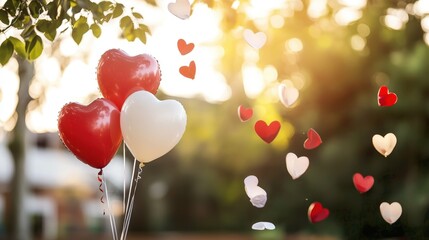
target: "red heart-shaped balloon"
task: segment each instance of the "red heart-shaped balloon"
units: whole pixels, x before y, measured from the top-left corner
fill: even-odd
[[[304,148],[310,150],[315,148],[319,146],[322,142],[320,135],[312,128],[310,128],[307,133],[308,138],[304,141]]]
[[[381,86],[378,92],[378,105],[381,106],[390,106],[394,105],[397,101],[397,96],[395,93],[391,92],[388,91],[390,90],[386,87],[388,86]]]
[[[374,183],[374,179],[372,176],[368,176],[364,177],[359,173],[355,173],[353,176],[353,182],[355,187],[360,193],[364,193],[370,190],[372,187]]]
[[[245,108],[244,106],[240,105],[238,108],[238,115],[241,121],[244,122],[248,120],[253,116],[253,112],[252,108]]]
[[[120,112],[116,106],[110,101],[106,99],[97,99],[87,106],[81,105],[77,103],[70,103],[65,105],[61,110],[58,119],[59,136],[67,148],[81,161],[95,168],[100,169],[106,166],[112,159],[120,145],[122,138],[120,127]]]
[[[267,125],[265,121],[261,120],[259,120],[255,123],[254,127],[255,131],[259,137],[265,141],[267,143],[271,143],[276,137],[280,129],[281,125],[279,121],[274,121],[269,124],[271,125]]]
[[[322,221],[325,219],[329,216],[329,211],[327,208],[323,208],[322,204],[319,202],[315,202],[311,204],[308,209],[308,217],[311,223],[314,223]]]
[[[186,43],[186,41],[182,39],[179,39],[177,43],[178,48],[181,54],[184,55],[188,54],[189,53],[193,50],[194,46],[195,46],[194,43]]]
[[[144,90],[151,92],[152,94],[156,94],[160,84],[161,74],[159,65],[156,59],[147,54],[143,54],[132,56],[127,55],[124,51],[117,49],[110,49],[102,55],[98,64],[97,73],[97,77],[100,90],[104,97],[115,103],[119,110],[121,109],[124,102],[128,96],[137,91]]]

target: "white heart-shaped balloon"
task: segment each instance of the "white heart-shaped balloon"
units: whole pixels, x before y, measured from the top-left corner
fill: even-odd
[[[259,49],[265,45],[267,38],[266,34],[262,32],[259,32],[255,33],[251,30],[249,29],[245,29],[243,33],[243,36],[247,43],[251,46],[256,49]]]
[[[191,14],[191,6],[189,1],[187,0],[175,0],[177,1],[173,3],[173,2],[168,4],[168,11],[177,17],[184,20],[185,19],[189,18]]]
[[[258,222],[252,225],[252,227],[253,230],[265,230],[265,229],[269,230],[273,230],[275,229],[275,225],[273,223],[269,222]]]
[[[401,205],[397,202],[394,202],[390,204],[386,202],[382,202],[380,206],[380,211],[382,216],[384,220],[390,224],[392,224],[396,222],[398,220],[402,213],[402,209]]]
[[[384,156],[386,157],[391,154],[397,142],[397,140],[396,136],[392,133],[387,133],[383,138],[382,136],[377,134],[373,136],[372,141],[374,146],[376,150]]]
[[[288,87],[284,84],[280,84],[278,88],[278,92],[279,98],[281,102],[284,106],[289,108],[290,107],[297,101],[299,96],[299,90],[293,87]]]
[[[135,158],[141,162],[147,163],[156,159],[162,156],[171,150],[180,140],[186,128],[187,116],[182,104],[175,100],[169,100],[159,101],[152,93],[145,91],[137,91],[130,95],[124,103],[121,111],[120,122],[123,137],[126,144]]]
[[[304,174],[307,169],[309,165],[309,161],[308,157],[302,156],[298,158],[296,154],[292,153],[288,153],[286,156],[286,164],[287,170],[294,180],[295,179],[299,178],[302,174]]]
[[[244,181],[245,187],[245,191],[249,198],[252,205],[258,208],[262,208],[265,206],[267,199],[267,194],[265,190],[258,186],[258,178],[255,176],[251,175],[247,177],[246,177]]]

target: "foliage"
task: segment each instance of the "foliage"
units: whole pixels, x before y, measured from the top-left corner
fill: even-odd
[[[0,64],[5,65],[9,60],[14,52],[20,56],[29,60],[37,59],[41,54],[43,50],[44,39],[52,42],[59,38],[60,35],[69,29],[74,40],[78,45],[82,40],[83,36],[89,32],[96,38],[100,37],[102,30],[101,26],[113,19],[120,18],[120,26],[123,37],[130,41],[137,39],[146,44],[146,34],[150,34],[150,30],[143,22],[143,16],[132,8],[127,10],[123,4],[108,0],[103,1],[96,3],[90,0],[65,0],[57,1],[35,0],[26,1],[18,0],[7,0],[0,10],[0,17],[1,25],[5,27],[0,29],[0,33],[6,36],[5,40],[0,44]],[[156,4],[152,0],[148,4]],[[8,32],[12,29],[16,31]]]

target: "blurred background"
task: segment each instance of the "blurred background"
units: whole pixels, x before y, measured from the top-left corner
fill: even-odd
[[[32,63],[14,57],[0,71],[0,239],[8,239],[13,227],[12,220],[20,215],[32,239],[110,239],[110,224],[101,204],[96,170],[76,159],[62,144],[57,134],[57,115],[63,105],[69,102],[88,104],[100,96],[96,78],[96,69],[99,58],[108,49],[119,48],[131,55],[149,53],[158,59],[162,72],[161,86],[156,97],[160,99],[176,99],[184,105],[188,116],[187,129],[181,141],[173,150],[145,167],[137,191],[128,239],[429,239],[429,100],[429,6],[429,1],[393,0],[200,0],[192,2],[192,16],[186,20],[180,20],[167,11],[168,1],[121,1],[142,14],[152,33],[145,44],[123,40],[114,22],[103,25],[103,35],[97,39],[87,35],[78,46],[67,32],[53,43],[46,43],[44,53]],[[123,146],[105,172],[113,211],[118,222],[122,220]],[[249,175],[256,175],[268,195],[267,205],[261,209],[254,208],[245,194],[243,180]],[[292,180],[286,169],[285,156],[289,152],[310,157],[310,168],[298,180]],[[269,122],[277,119],[282,125],[279,135],[270,145],[263,142],[253,130],[254,123],[260,119]],[[374,149],[371,140],[374,134],[384,135],[390,132],[397,136],[398,142],[391,155],[385,158]],[[401,202],[404,214],[391,226],[382,219],[379,208],[380,202]],[[279,102],[277,90],[280,83],[300,89],[299,101],[291,108],[286,108]],[[307,217],[307,208],[316,200],[330,210],[330,216],[322,222],[311,224]],[[357,172],[375,177],[374,187],[366,194],[359,194],[353,186],[352,175]],[[267,34],[267,43],[259,50],[250,47],[243,38],[244,28]],[[398,103],[391,107],[378,107],[377,92],[382,84],[398,95]],[[304,150],[303,145],[308,128],[314,128],[321,136],[324,143],[314,150]],[[196,61],[197,71],[194,81],[179,75],[179,68],[192,60]],[[190,54],[181,57],[176,43],[180,37],[197,45]],[[244,124],[238,119],[237,110],[239,105],[253,108],[254,116]],[[276,225],[276,230],[257,232],[251,230],[252,223],[268,220]],[[10,207],[17,191],[22,191],[21,208]],[[131,173],[133,155],[126,151],[126,175]],[[17,174],[17,169],[24,169],[23,175]],[[24,141],[26,145],[17,145],[16,141]]]

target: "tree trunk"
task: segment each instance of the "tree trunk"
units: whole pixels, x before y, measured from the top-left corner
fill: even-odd
[[[18,72],[20,83],[18,93],[18,103],[16,111],[18,116],[15,128],[12,132],[9,147],[14,159],[15,169],[10,191],[12,211],[10,212],[11,236],[13,240],[27,240],[31,239],[29,217],[26,213],[25,208],[25,202],[28,192],[28,187],[25,174],[25,160],[26,156],[25,152],[26,148],[26,134],[27,130],[25,122],[25,117],[27,106],[30,100],[29,91],[29,86],[34,74],[34,65],[26,60],[16,56],[19,66]]]

